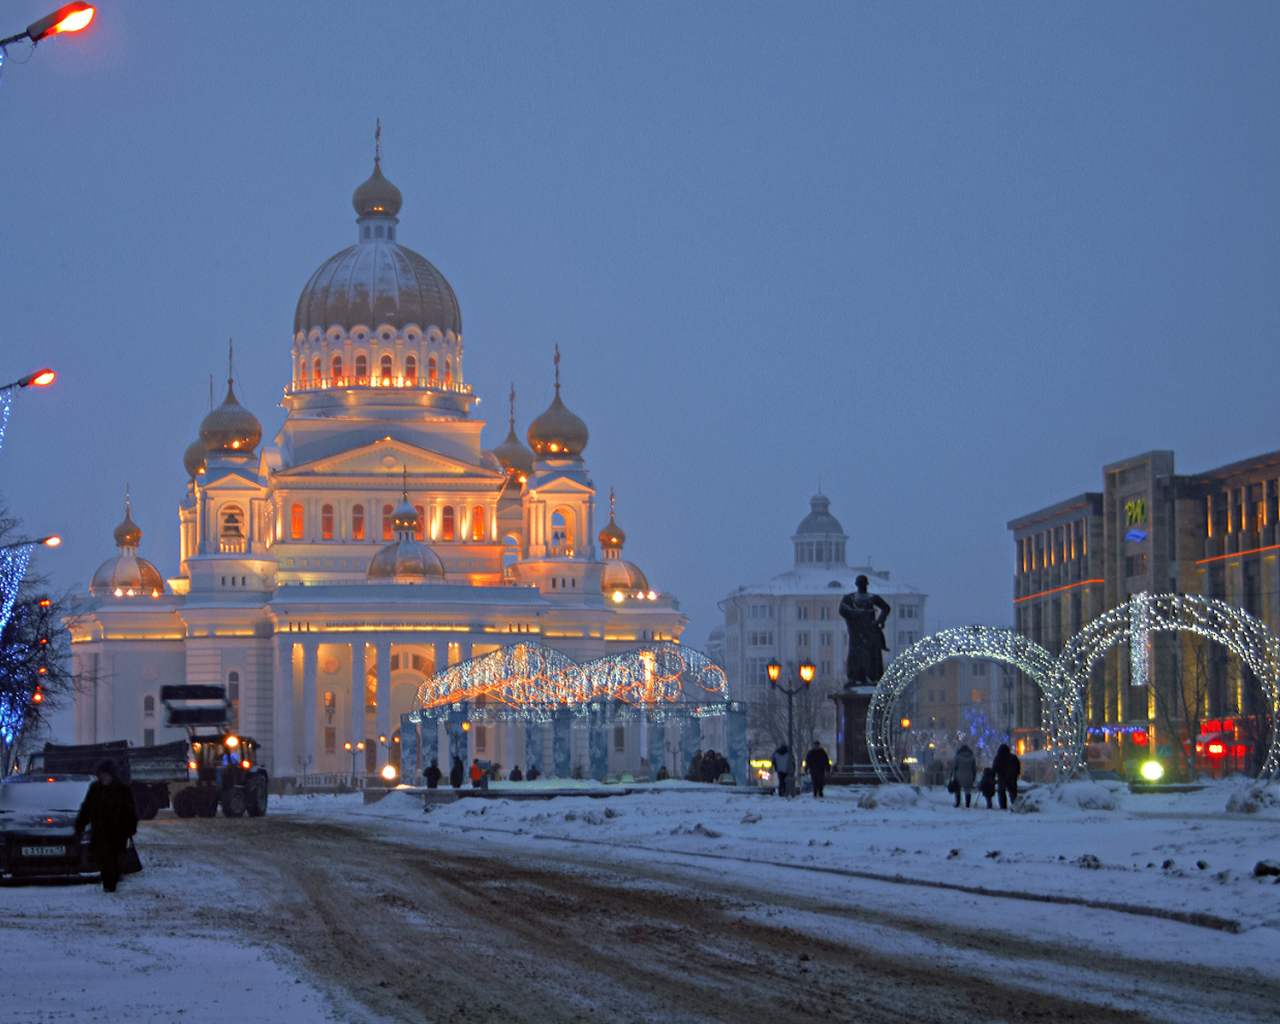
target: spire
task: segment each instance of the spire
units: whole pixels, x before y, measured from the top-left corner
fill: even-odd
[[[211,412],[214,407],[214,392],[213,375],[210,373],[209,380],[209,406]]]
[[[610,493],[610,516],[613,520],[615,511],[615,495],[614,488],[611,486]]]
[[[408,504],[407,493],[407,463],[402,465],[402,496],[404,503]]]
[[[234,376],[234,362],[233,339],[229,339],[228,368],[228,383],[231,384]]]
[[[511,385],[509,400],[510,400],[510,415],[509,424],[512,431],[514,431],[514,405],[516,394],[513,381]]]
[[[380,118],[376,118],[375,143],[375,167],[380,166],[380,141],[381,133]]]
[[[554,359],[555,371],[555,391],[557,396],[559,395],[560,385],[560,366],[561,356],[558,344],[556,342]]]
[[[126,516],[128,516],[130,512],[130,487],[128,483],[126,483],[126,493],[125,508]]]

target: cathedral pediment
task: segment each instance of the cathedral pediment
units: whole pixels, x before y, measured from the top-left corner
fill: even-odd
[[[377,442],[276,472],[276,477],[337,476],[342,477],[365,476],[400,476],[406,468],[411,477],[430,476],[505,480],[505,474],[494,459],[493,466],[477,465],[391,438],[385,438]]]

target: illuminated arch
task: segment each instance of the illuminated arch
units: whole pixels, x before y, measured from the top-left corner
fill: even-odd
[[[1060,769],[1069,771],[1082,766],[1085,690],[1092,666],[1114,646],[1124,643],[1129,647],[1132,680],[1143,686],[1147,681],[1149,634],[1188,632],[1221,644],[1253,672],[1261,684],[1270,703],[1272,719],[1272,743],[1258,778],[1272,778],[1280,767],[1280,731],[1276,727],[1280,704],[1280,640],[1267,626],[1242,609],[1221,600],[1194,595],[1140,593],[1131,595],[1130,601],[1089,622],[1068,644],[1059,658],[1053,685],[1061,689],[1068,716],[1073,724],[1078,722],[1082,738],[1073,763],[1062,762]]]
[[[642,715],[655,719],[677,714],[682,717],[724,713],[729,693],[723,670],[703,654],[685,646],[669,642],[658,642],[586,662],[582,667],[590,689],[589,700],[614,702],[617,716]]]
[[[426,711],[469,702],[476,713],[486,704],[494,704],[510,709],[518,709],[528,718],[546,717],[559,706],[584,704],[589,689],[582,668],[562,653],[535,641],[529,641],[504,647],[488,654],[457,664],[428,678],[418,690],[419,710]]]
[[[955,657],[971,657],[1000,662],[1017,668],[1033,679],[1047,699],[1044,706],[1051,749],[1065,740],[1077,745],[1076,756],[1081,756],[1084,744],[1084,721],[1081,713],[1078,721],[1059,713],[1065,709],[1059,697],[1064,684],[1057,678],[1060,663],[1048,651],[1033,641],[1009,630],[980,626],[971,626],[947,630],[927,636],[908,647],[889,665],[872,698],[866,721],[866,741],[873,768],[882,782],[907,780],[893,753],[894,706],[902,693],[924,670]]]

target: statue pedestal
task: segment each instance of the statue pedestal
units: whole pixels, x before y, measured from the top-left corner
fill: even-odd
[[[872,766],[866,743],[866,726],[871,700],[876,690],[875,686],[861,686],[844,689],[829,696],[835,704],[836,718],[837,758],[827,782],[834,785],[878,785],[880,780]]]

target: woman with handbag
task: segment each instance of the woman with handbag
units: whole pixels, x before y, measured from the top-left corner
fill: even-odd
[[[948,784],[948,791],[954,794],[956,807],[960,807],[960,793],[964,793],[966,807],[971,806],[972,792],[976,777],[976,759],[972,749],[965,744],[960,746],[956,753],[952,769],[951,778]]]

